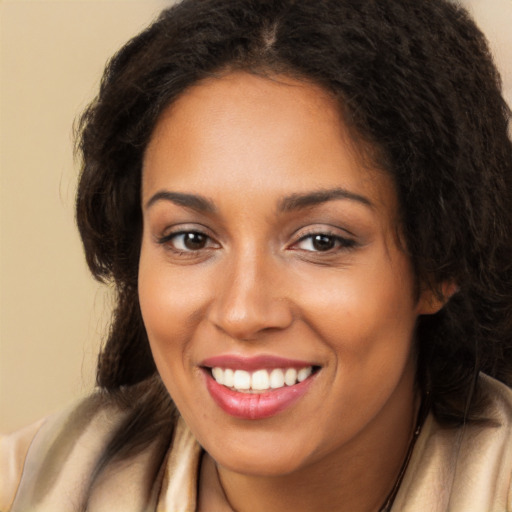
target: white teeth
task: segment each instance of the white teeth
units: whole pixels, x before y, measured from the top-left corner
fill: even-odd
[[[300,369],[297,375],[297,378],[298,382],[301,382],[308,378],[311,374],[312,372],[312,368],[310,367],[306,367],[308,368],[304,368]]]
[[[251,388],[251,376],[249,372],[242,370],[236,370],[234,373],[234,378],[233,387],[239,390],[247,390]]]
[[[234,385],[234,371],[231,369],[225,369],[224,372],[223,380],[223,384],[228,387],[233,387]]]
[[[273,369],[270,375],[270,387],[273,389],[280,388],[284,386],[285,382],[284,374],[283,370],[279,369]]]
[[[295,384],[297,379],[297,372],[294,368],[291,368],[287,369],[284,375],[284,378],[286,385],[290,386]]]
[[[314,367],[310,366],[299,369],[298,371],[294,368],[266,370],[267,369],[261,369],[251,373],[243,370],[224,369],[219,367],[215,367],[211,369],[212,375],[216,382],[227,387],[240,391],[265,391],[271,389],[277,389],[285,386],[292,386],[307,379],[312,373]]]
[[[265,390],[269,388],[269,382],[270,380],[268,372],[265,370],[258,370],[252,374],[251,383],[251,388],[254,390]]]
[[[220,368],[219,367],[216,367],[212,368],[212,374],[215,380],[220,384],[225,384],[224,375],[225,372]]]

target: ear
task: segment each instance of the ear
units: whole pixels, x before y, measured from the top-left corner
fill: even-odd
[[[418,315],[431,315],[440,311],[450,299],[459,289],[458,285],[452,281],[444,281],[439,286],[434,289],[430,288],[426,288],[421,291],[418,303]]]

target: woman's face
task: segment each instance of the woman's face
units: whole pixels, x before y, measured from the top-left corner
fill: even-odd
[[[413,414],[415,365],[412,350],[414,326],[419,314],[433,312],[429,296],[417,299],[410,261],[397,245],[397,200],[391,179],[382,172],[364,166],[339,117],[335,102],[319,87],[284,77],[269,79],[236,72],[192,87],[167,109],[155,129],[145,155],[142,188],[144,226],[139,275],[140,305],[157,368],[177,407],[200,443],[220,465],[235,471],[264,475],[287,474],[330,457],[338,457],[373,438],[392,443],[381,434],[408,431]]]

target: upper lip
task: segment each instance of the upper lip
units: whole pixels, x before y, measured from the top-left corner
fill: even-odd
[[[261,355],[249,357],[232,354],[228,354],[210,357],[202,361],[200,366],[210,368],[216,367],[245,370],[246,371],[253,371],[261,369],[292,368],[298,369],[313,366],[319,366],[314,363],[307,361],[291,359],[269,355]]]

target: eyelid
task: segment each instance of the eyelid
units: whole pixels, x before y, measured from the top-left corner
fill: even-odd
[[[155,230],[154,238],[158,241],[163,240],[169,239],[180,234],[193,233],[199,233],[212,239],[215,239],[215,234],[206,226],[202,224],[198,223],[194,223],[182,222],[183,223],[167,224],[157,231]]]

